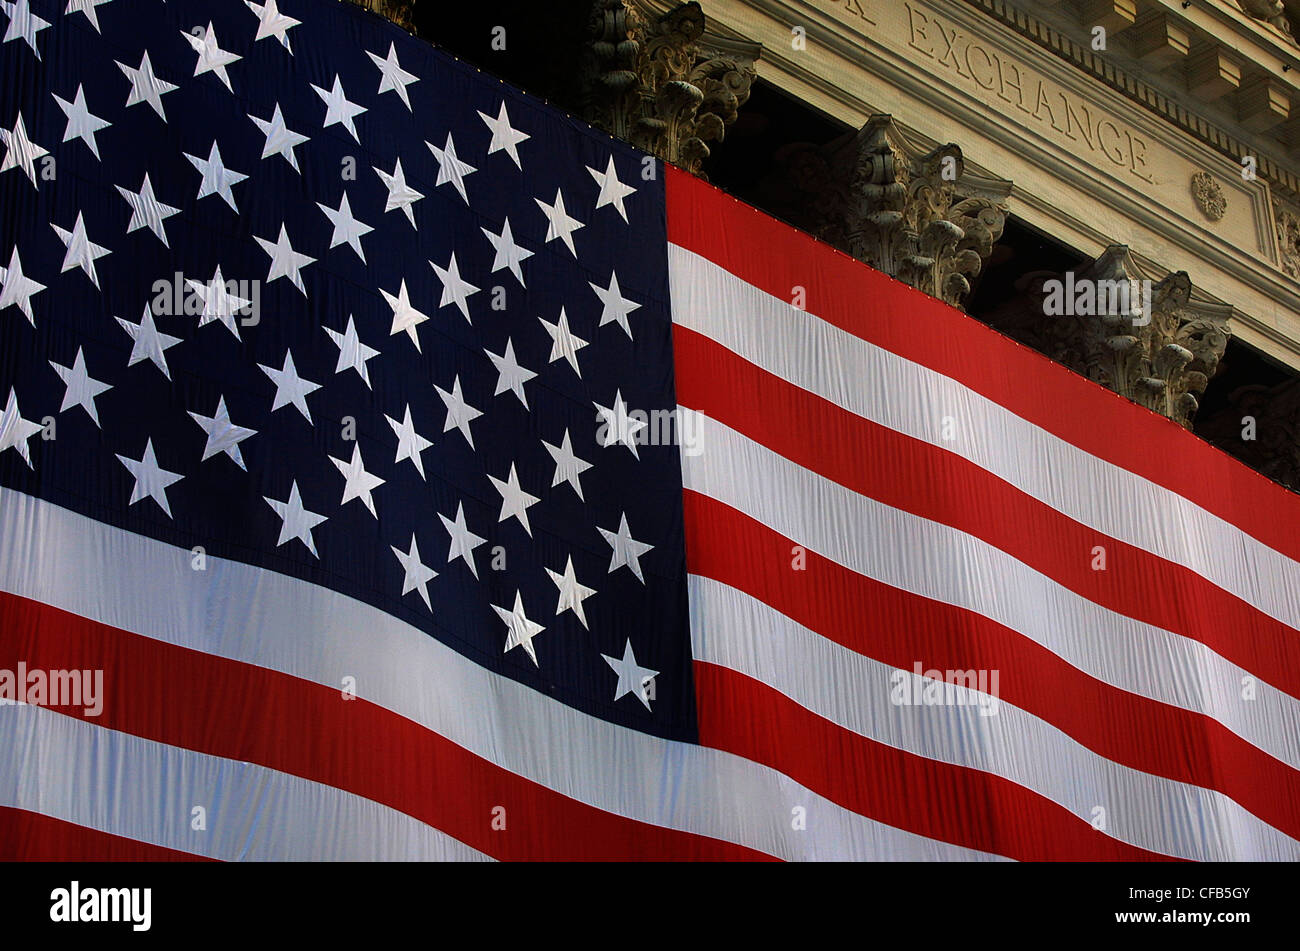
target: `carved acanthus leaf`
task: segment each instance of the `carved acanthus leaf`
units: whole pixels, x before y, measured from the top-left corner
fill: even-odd
[[[659,16],[635,0],[595,0],[591,25],[590,61],[587,68],[587,119],[606,131],[697,175],[710,152],[708,143],[721,141],[750,92],[762,46],[715,37],[707,32],[705,18],[697,2],[683,4]]]
[[[977,174],[966,167],[960,148],[952,143],[929,148],[914,141],[888,115],[872,116],[861,130],[823,146],[796,145],[782,152],[788,208],[781,209],[792,221],[875,268],[955,306],[960,307],[1004,227],[1011,182]]]
[[[1179,271],[1157,280],[1133,258],[1126,246],[1113,245],[1092,262],[1068,274],[1036,274],[1026,282],[1023,296],[990,318],[991,325],[1100,384],[1190,429],[1209,379],[1215,374],[1226,349],[1232,307],[1196,298],[1188,274]]]

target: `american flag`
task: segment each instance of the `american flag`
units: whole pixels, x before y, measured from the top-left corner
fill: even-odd
[[[11,858],[414,859],[1295,859],[1300,857],[1300,501],[1179,429],[931,300],[348,5],[318,0],[0,0],[7,21],[0,54],[0,701],[0,856]],[[28,693],[30,672],[101,671],[95,707]]]

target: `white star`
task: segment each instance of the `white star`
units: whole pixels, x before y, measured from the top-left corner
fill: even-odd
[[[271,120],[264,120],[249,114],[249,118],[256,124],[265,136],[265,143],[261,156],[262,160],[277,153],[286,159],[294,170],[300,173],[294,149],[298,145],[309,141],[309,137],[292,131],[287,128],[279,105],[277,102]]]
[[[67,249],[61,270],[62,273],[77,267],[81,268],[97,289],[99,285],[94,261],[111,253],[108,249],[99,246],[89,240],[86,232],[82,213],[79,211],[73,230],[70,233],[57,225],[51,225]]]
[[[549,361],[552,363],[564,357],[580,378],[581,374],[577,358],[577,351],[587,346],[588,342],[572,333],[564,307],[562,307],[558,321],[553,325],[542,318],[538,318],[553,340]]]
[[[437,576],[437,572],[423,564],[421,560],[414,532],[413,531],[408,552],[403,552],[395,546],[389,546],[401,564],[404,571],[402,595],[404,596],[414,590],[418,592],[427,608],[432,608],[426,584]]]
[[[354,444],[352,457],[350,462],[334,457],[329,457],[339,471],[346,478],[341,502],[341,506],[354,499],[360,499],[373,516],[378,517],[372,495],[373,490],[384,484],[386,480],[367,472],[364,466],[359,445]]]
[[[202,38],[186,31],[181,31],[181,35],[185,38],[194,51],[199,54],[194,73],[194,77],[210,71],[215,73],[229,91],[233,91],[226,67],[243,58],[220,48],[213,24],[211,20]]]
[[[473,549],[486,543],[486,539],[469,531],[464,517],[463,503],[459,503],[454,521],[439,513],[439,517],[451,537],[451,542],[448,555],[448,565],[458,557],[465,561],[474,577],[478,577],[473,555]]]
[[[548,243],[558,238],[562,240],[571,253],[576,257],[572,233],[585,226],[567,214],[561,190],[557,188],[556,198],[553,205],[549,205],[540,199],[534,199],[548,219],[548,228],[545,240]]]
[[[532,639],[546,628],[528,619],[522,603],[521,592],[517,590],[514,606],[512,610],[493,605],[492,607],[506,624],[508,631],[504,652],[508,652],[515,647],[522,646],[534,664],[538,666]]]
[[[66,143],[78,139],[83,140],[98,160],[100,157],[95,135],[99,131],[110,127],[111,123],[90,113],[86,104],[83,88],[80,83],[71,104],[57,95],[52,96],[67,118],[67,123],[62,141]]]
[[[327,517],[305,510],[295,479],[294,479],[288,501],[281,502],[268,497],[263,498],[283,521],[277,547],[292,539],[299,539],[315,557],[319,558],[311,533],[313,528],[326,521]]]
[[[315,258],[294,251],[283,222],[277,241],[273,242],[255,236],[255,240],[272,259],[267,279],[268,284],[281,277],[288,277],[293,284],[306,297],[306,290],[300,273],[300,269],[315,262]]]
[[[230,292],[228,283],[224,278],[219,264],[211,281],[207,283],[190,279],[186,281],[187,286],[203,302],[198,326],[203,326],[214,321],[219,321],[239,340],[240,338],[236,316],[251,304],[250,300],[244,299]]]
[[[90,377],[86,368],[82,348],[78,347],[72,368],[65,367],[50,360],[50,365],[65,384],[65,392],[60,408],[60,413],[76,406],[82,407],[97,427],[101,428],[94,399],[111,388],[110,384],[103,383]]]
[[[542,440],[544,446],[553,458],[556,468],[552,484],[553,488],[565,482],[570,484],[580,499],[585,501],[580,481],[580,474],[593,467],[592,464],[580,459],[572,450],[569,432],[566,427],[561,445],[557,447]]]
[[[636,193],[637,189],[624,184],[618,179],[614,160],[611,154],[606,170],[602,173],[589,166],[585,167],[599,186],[599,193],[595,207],[597,209],[606,205],[613,205],[626,223],[628,219],[624,204],[624,199]]]
[[[120,62],[115,62],[131,82],[131,89],[126,103],[126,107],[146,101],[163,120],[167,122],[161,100],[162,96],[179,87],[162,80],[155,75],[146,50],[142,56],[141,65],[137,68],[132,68]]]
[[[517,477],[515,466],[512,462],[507,480],[503,481],[488,474],[490,480],[502,498],[501,512],[498,521],[503,522],[512,517],[517,519],[531,538],[532,533],[527,514],[527,509],[541,500],[522,490]]]
[[[351,102],[347,99],[338,75],[336,73],[332,89],[327,91],[313,84],[312,88],[328,107],[322,127],[328,127],[335,124],[342,124],[359,144],[359,137],[352,119],[366,112],[366,108]]]
[[[391,175],[374,166],[374,171],[378,174],[388,191],[384,213],[400,208],[414,229],[416,227],[412,205],[423,198],[423,194],[408,185],[399,158],[396,162],[395,170]]]
[[[508,336],[506,347],[502,355],[497,355],[484,348],[485,353],[493,363],[499,375],[494,395],[499,395],[507,391],[513,391],[527,410],[528,404],[523,388],[525,383],[536,377],[536,373],[525,368],[518,363],[513,350],[512,342]]]
[[[272,412],[290,404],[294,405],[309,423],[312,422],[305,397],[321,386],[299,376],[294,363],[291,350],[287,350],[283,368],[279,370],[259,364],[260,369],[275,383],[276,393],[273,401]]]
[[[381,78],[377,96],[388,91],[395,91],[408,110],[412,109],[408,96],[406,86],[418,81],[418,77],[402,69],[399,64],[395,49],[395,43],[390,41],[390,47],[386,59],[374,53],[367,51],[369,57],[380,70]]]
[[[115,186],[119,192],[132,208],[132,215],[126,231],[130,233],[143,227],[148,227],[165,246],[169,247],[164,225],[166,219],[179,213],[180,209],[160,202],[155,196],[147,171],[140,189],[136,194],[121,186]]]
[[[340,350],[335,374],[341,373],[350,368],[355,370],[369,388],[371,386],[366,365],[366,361],[378,355],[379,351],[368,346],[360,341],[355,326],[353,317],[350,313],[345,331],[340,333],[328,327],[323,328]]]
[[[393,311],[393,319],[390,336],[405,331],[420,353],[420,343],[418,335],[418,325],[430,318],[411,305],[404,279],[400,284],[399,293],[395,296],[380,288],[381,293]]]
[[[492,132],[492,139],[487,151],[489,155],[502,150],[506,152],[521,171],[522,167],[516,146],[531,137],[511,127],[504,100],[502,100],[498,116],[494,119],[479,110],[478,114]]]
[[[526,259],[533,256],[533,252],[526,250],[514,241],[508,216],[504,221],[501,233],[497,235],[485,228],[480,228],[494,248],[495,254],[491,271],[494,273],[507,267],[518,280],[521,286],[525,285],[520,265]]]
[[[384,416],[399,440],[394,464],[405,459],[410,459],[417,470],[421,478],[425,480],[425,474],[420,453],[434,444],[430,440],[424,438],[415,431],[411,416],[410,407],[407,403],[402,423],[386,415]]]
[[[601,655],[618,675],[618,681],[616,688],[615,701],[630,693],[634,694],[650,711],[650,682],[658,675],[658,671],[642,667],[637,664],[629,638],[625,643],[625,650],[621,659],[603,654]]]
[[[633,418],[629,413],[621,395],[621,391],[616,390],[616,398],[613,408],[606,408],[597,403],[593,403],[602,419],[600,429],[603,435],[598,431],[597,439],[603,447],[608,447],[621,443],[631,450],[634,456],[639,459],[637,448],[639,432],[649,425],[646,421]]]
[[[454,302],[465,317],[471,324],[467,301],[468,297],[478,292],[479,288],[463,280],[460,275],[454,252],[452,252],[449,264],[445,270],[431,261],[428,262],[435,272],[443,287],[439,308]]]
[[[256,430],[232,424],[223,396],[220,396],[215,414],[211,418],[192,411],[188,413],[208,436],[201,462],[219,453],[224,453],[240,468],[247,471],[239,446],[240,442],[256,434]]]
[[[15,168],[20,168],[29,178],[33,186],[37,188],[35,160],[49,154],[46,149],[30,141],[24,126],[24,121],[20,110],[17,117],[13,130],[0,129],[0,139],[7,147],[7,153],[0,165],[0,173]]]
[[[342,196],[338,209],[332,209],[322,203],[316,203],[322,212],[329,218],[333,226],[330,249],[346,242],[357,254],[364,264],[365,257],[361,247],[360,238],[374,230],[354,217],[351,210],[346,190]]]
[[[49,27],[50,23],[32,13],[28,0],[16,0],[12,3],[7,0],[0,0],[0,5],[9,17],[9,23],[3,42],[9,42],[16,39],[23,39],[32,49],[39,61],[40,57],[35,34]]]
[[[259,17],[259,24],[254,42],[270,37],[278,39],[284,48],[292,54],[290,42],[287,31],[301,22],[291,17],[281,14],[278,9],[276,0],[269,0],[263,5],[259,5],[249,0],[245,0],[247,7]]]
[[[30,298],[45,289],[45,285],[29,279],[23,273],[18,251],[15,245],[7,268],[0,268],[0,312],[11,305],[17,306],[34,328],[35,322]]]
[[[621,516],[618,532],[597,528],[612,549],[612,554],[608,573],[612,573],[620,567],[626,566],[644,583],[639,558],[653,549],[653,545],[637,541],[631,536],[625,512]]]
[[[172,517],[165,491],[169,486],[181,480],[184,476],[161,468],[158,464],[150,437],[147,442],[142,458],[137,461],[120,454],[115,454],[117,459],[124,465],[135,479],[135,484],[128,504],[133,505],[145,498],[153,498],[168,517]]]
[[[454,379],[453,388],[450,393],[435,385],[435,389],[447,407],[447,415],[443,432],[447,432],[454,428],[458,428],[472,449],[474,446],[469,424],[472,420],[482,416],[481,412],[469,405],[462,396],[458,374]]]
[[[202,176],[196,200],[215,194],[222,198],[237,215],[238,211],[231,187],[247,179],[249,176],[227,169],[224,165],[215,138],[211,146],[208,159],[204,160],[188,153],[182,153]]]
[[[641,305],[633,302],[622,297],[615,272],[612,269],[609,288],[602,288],[593,282],[587,282],[602,302],[603,308],[599,326],[603,326],[611,322],[617,322],[632,340],[633,336],[627,318],[632,311],[639,309]]]
[[[436,182],[436,187],[451,182],[468,206],[468,201],[464,179],[468,175],[473,173],[477,170],[457,157],[452,135],[449,131],[445,148],[440,149],[426,141],[426,145],[430,150],[439,164],[439,172]]]
[[[69,0],[65,9],[65,17],[75,12],[82,12],[98,34],[102,32],[99,25],[95,8],[110,1],[108,0]]]
[[[35,469],[30,457],[30,451],[27,441],[34,435],[43,429],[39,423],[23,419],[18,404],[15,389],[11,387],[7,405],[0,413],[0,452],[12,448],[17,451],[29,467]]]
[[[114,318],[134,340],[131,356],[128,360],[128,367],[146,359],[152,361],[169,381],[170,375],[165,358],[165,350],[181,342],[181,339],[162,333],[157,329],[154,317],[147,303],[139,324],[134,324],[122,318]]]
[[[34,281],[22,273],[22,261],[18,259],[18,245],[14,244],[8,268],[0,268],[0,312],[11,304],[22,312],[32,326],[36,326],[36,317],[31,311],[31,301],[32,295],[40,294],[45,288],[43,284]]]
[[[578,582],[575,575],[571,555],[562,574],[547,567],[546,571],[559,590],[559,596],[556,612],[557,616],[567,610],[572,610],[581,622],[584,628],[588,627],[582,601],[596,593],[596,590],[583,585]]]

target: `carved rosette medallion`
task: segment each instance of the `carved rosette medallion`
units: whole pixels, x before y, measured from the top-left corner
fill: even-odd
[[[1220,221],[1226,213],[1227,205],[1227,200],[1219,183],[1207,172],[1201,171],[1192,174],[1190,186],[1191,193],[1198,208],[1210,221]]]

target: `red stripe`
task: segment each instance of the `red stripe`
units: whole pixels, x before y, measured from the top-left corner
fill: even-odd
[[[1023,786],[981,770],[941,763],[870,740],[812,713],[777,691],[737,672],[699,661],[695,665],[701,740],[707,745],[773,766],[793,779],[845,807],[886,824],[938,840],[1025,861],[1102,860],[1145,861],[1171,859],[1167,856],[1132,846],[1098,832],[1088,822]]]
[[[13,670],[19,660],[44,669],[103,669],[105,705],[100,717],[84,717],[80,708],[52,708],[107,728],[212,755],[250,762],[351,792],[401,811],[489,855],[505,860],[755,860],[769,857],[742,846],[629,819],[585,805],[488,762],[410,720],[363,699],[344,700],[340,691],[278,672],[143,637],[12,594],[0,593],[0,667]],[[506,830],[492,829],[495,806],[505,807]]]
[[[1162,417],[1149,412],[946,305],[884,275],[675,168],[666,167],[668,240],[711,260],[743,280],[780,299],[789,301],[795,285],[804,288],[807,311],[854,335],[951,378],[1075,446],[1179,494],[1290,557],[1300,561],[1300,500],[1293,494]]]
[[[1115,688],[1082,672],[1042,646],[974,612],[901,591],[858,574],[808,550],[804,570],[790,570],[793,541],[716,500],[688,491],[685,496],[688,570],[745,592],[800,624],[849,649],[895,668],[910,670],[919,659],[926,668],[999,670],[999,698],[1048,722],[1102,757],[1144,772],[1219,791],[1277,829],[1295,837],[1300,827],[1300,774],[1206,716]],[[790,733],[790,747],[802,745],[802,734]],[[706,691],[697,683],[697,695],[704,704]],[[779,762],[763,761],[784,770]]]
[[[674,328],[677,397],[680,404],[700,411],[797,464],[886,505],[957,528],[996,547],[1089,600],[1124,615],[1195,640],[1277,688],[1300,698],[1300,633],[1188,569],[1081,524],[958,455],[867,420],[759,368],[707,337],[680,326]],[[1099,545],[1106,549],[1107,571],[1092,570],[1093,548]]]
[[[17,808],[0,806],[0,861],[132,861],[149,862],[172,861],[210,861],[205,857],[166,848],[100,831],[45,815]]]

